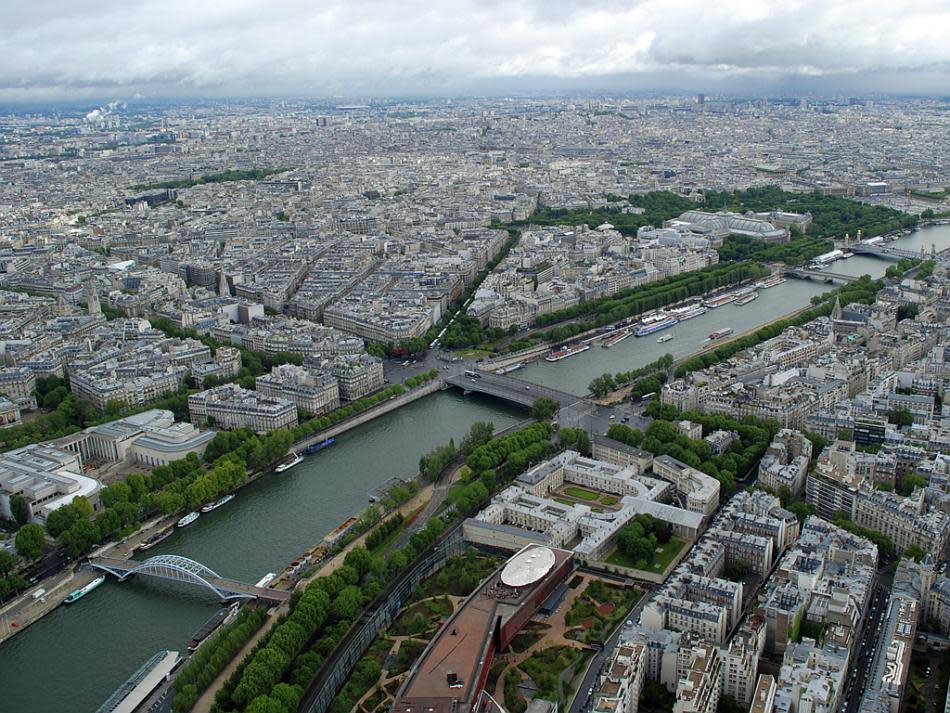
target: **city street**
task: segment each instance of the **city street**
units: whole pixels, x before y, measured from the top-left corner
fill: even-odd
[[[857,710],[875,660],[878,655],[884,655],[884,650],[880,650],[879,639],[887,615],[890,591],[890,578],[882,578],[879,570],[877,582],[874,586],[867,612],[861,627],[858,640],[854,648],[853,661],[843,686],[843,691],[838,713],[853,713]]]
[[[618,643],[622,633],[628,622],[636,622],[643,607],[652,595],[654,587],[647,587],[643,595],[627,614],[612,634],[604,643],[603,648],[595,653],[568,709],[568,713],[584,713],[589,710],[592,702],[591,697],[591,692],[595,687],[599,676],[609,662]]]

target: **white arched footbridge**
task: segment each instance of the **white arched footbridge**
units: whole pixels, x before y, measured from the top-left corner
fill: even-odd
[[[143,575],[206,587],[223,600],[248,599],[257,599],[277,603],[289,600],[291,592],[264,588],[222,577],[201,563],[181,556],[169,554],[155,556],[142,561],[102,557],[90,558],[89,565],[94,568],[112,574],[122,581],[133,575]]]

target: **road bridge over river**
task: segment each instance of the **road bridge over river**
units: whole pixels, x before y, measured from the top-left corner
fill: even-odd
[[[856,255],[865,255],[893,260],[908,259],[918,259],[922,260],[931,259],[938,261],[942,265],[946,266],[950,265],[950,248],[938,252],[934,246],[928,253],[922,248],[916,251],[899,248],[891,244],[883,243],[869,244],[865,242],[851,243],[845,248]]]
[[[859,279],[857,276],[843,274],[827,271],[802,268],[786,269],[785,274],[797,277],[803,279],[816,279],[828,282],[837,281],[848,283],[853,282]]]
[[[586,398],[504,375],[483,371],[474,372],[478,376],[472,376],[472,371],[444,377],[444,384],[461,389],[466,393],[478,393],[498,398],[529,408],[540,398],[552,399],[559,404],[560,408],[557,418],[560,425],[566,427],[591,429],[591,418],[596,408],[595,404]]]

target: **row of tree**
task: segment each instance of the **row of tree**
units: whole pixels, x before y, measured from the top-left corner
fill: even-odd
[[[0,549],[0,600],[2,600],[11,593],[26,587],[26,580],[17,572],[17,561],[16,557],[5,549]]]
[[[490,422],[474,422],[463,438],[461,448],[456,446],[453,438],[448,443],[436,447],[420,458],[419,467],[420,474],[428,481],[435,481],[446,466],[460,455],[467,457],[478,447],[491,441],[494,433],[494,425]]]
[[[372,553],[381,546],[391,535],[402,527],[405,521],[404,516],[398,512],[396,514],[380,523],[367,537],[365,541],[365,547]]]
[[[267,610],[262,607],[245,606],[238,614],[234,621],[222,627],[190,657],[175,679],[173,685],[174,695],[172,706],[173,713],[184,713],[191,710],[200,695],[215,679],[247,642],[260,628],[266,619]]]
[[[691,412],[683,413],[671,406],[661,404],[659,400],[653,400],[645,412],[654,419],[645,432],[620,424],[612,424],[608,430],[608,437],[633,446],[642,448],[656,455],[668,455],[719,480],[724,494],[734,490],[736,479],[744,476],[761,458],[778,429],[778,425],[772,421],[765,422],[752,418],[735,419],[726,415]],[[736,432],[739,437],[722,453],[716,454],[708,442],[700,439],[694,440],[679,431],[674,422],[682,419],[687,419],[703,426],[704,434],[719,430]]]
[[[645,379],[651,382],[657,381],[661,387],[665,380],[665,372],[672,366],[674,359],[672,355],[668,353],[656,360],[640,368],[625,372],[619,372],[615,374],[606,373],[593,379],[590,383],[588,388],[595,397],[602,397],[614,390]],[[657,388],[641,392],[636,396],[659,390]]]
[[[819,255],[826,253],[834,249],[833,241],[829,239],[807,236],[798,233],[787,243],[774,243],[744,235],[732,235],[726,238],[722,245],[718,250],[721,261],[737,261],[750,260],[759,262],[782,263],[793,266],[800,265]]]
[[[147,184],[137,184],[132,186],[132,190],[176,189],[193,187],[199,185],[214,183],[254,180],[262,180],[270,176],[292,170],[286,168],[236,169],[231,169],[212,174],[208,174],[196,177],[173,179]]]
[[[546,447],[550,442],[552,427],[549,422],[540,422],[532,425],[511,434],[494,439],[473,449],[466,459],[466,464],[473,472],[480,473],[487,470],[496,468],[507,462],[510,456],[527,450],[539,444]]]
[[[312,418],[301,423],[291,431],[292,435],[292,441],[300,440],[312,434],[319,433],[380,403],[403,394],[405,390],[402,384],[393,384],[388,387],[371,395],[360,398],[322,416]]]
[[[344,559],[344,564],[331,574],[314,580],[303,590],[296,591],[291,601],[291,612],[269,631],[267,635],[215,696],[216,709],[223,711],[243,710],[252,713],[296,710],[306,686],[369,602],[382,592],[387,582],[400,573],[422,552],[431,547],[445,528],[445,523],[437,516],[410,538],[409,544],[384,556],[372,554],[363,547],[353,548]]]
[[[704,294],[721,287],[730,286],[745,280],[763,277],[771,272],[767,268],[752,262],[721,263],[624,290],[613,295],[584,301],[574,306],[537,316],[536,323],[540,327],[583,317],[592,318],[585,323],[586,329],[574,331],[575,325],[566,325],[547,331],[544,336],[547,341],[563,341],[581,331],[618,322],[626,318]]]
[[[450,439],[448,443],[437,446],[419,458],[419,470],[424,479],[431,482],[435,481],[439,476],[447,465],[453,461],[458,454],[458,450],[454,443],[454,439]]]
[[[595,227],[607,222],[612,225],[625,236],[635,236],[638,228],[650,225],[656,226],[696,206],[689,199],[669,191],[654,191],[644,194],[636,194],[628,197],[628,201],[637,208],[643,208],[643,213],[626,213],[615,207],[605,207],[592,210],[578,209],[560,209],[540,206],[526,223],[545,226],[556,225],[580,225],[584,224]]]
[[[409,377],[403,382],[405,387],[411,389],[433,380],[438,377],[438,370],[434,368],[425,372]]]

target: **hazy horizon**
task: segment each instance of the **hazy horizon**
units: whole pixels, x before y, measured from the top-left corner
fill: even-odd
[[[950,5],[932,0],[912,0],[903,3],[727,0],[711,5],[693,0],[598,0],[580,4],[559,0],[484,1],[448,0],[435,7],[421,0],[310,3],[294,0],[275,3],[241,0],[203,5],[173,0],[129,5],[112,0],[79,0],[66,6],[45,0],[26,5],[3,0],[6,34],[0,41],[0,103],[148,98],[249,97],[373,98],[532,95],[584,93],[669,93],[821,95],[848,94],[946,95],[950,86]]]

